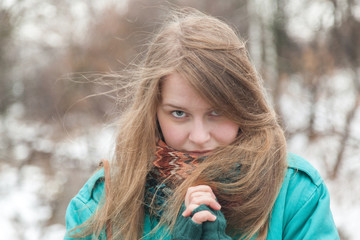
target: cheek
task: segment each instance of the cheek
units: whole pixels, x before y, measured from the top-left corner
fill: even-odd
[[[227,145],[233,142],[236,138],[238,134],[239,128],[239,126],[233,122],[229,121],[226,121],[215,128],[215,133],[214,135],[216,139],[219,143]]]
[[[184,130],[181,126],[178,125],[167,119],[160,119],[159,117],[159,122],[162,133],[166,144],[178,150],[182,148],[182,146],[186,140],[186,134]]]

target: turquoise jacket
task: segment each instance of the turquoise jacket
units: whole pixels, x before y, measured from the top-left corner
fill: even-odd
[[[323,180],[317,171],[304,159],[294,154],[288,154],[288,169],[280,191],[272,211],[267,239],[272,240],[287,239],[291,240],[302,239],[340,239],[330,210],[330,200],[327,188]],[[70,240],[68,233],[70,230],[84,222],[95,212],[104,189],[104,170],[100,169],[87,182],[77,195],[72,199],[67,209],[66,216],[66,226],[67,232],[64,239]],[[156,226],[157,221],[146,215],[144,221],[144,239],[172,239],[171,235],[164,238],[164,227],[159,229],[156,234],[151,236],[148,233]],[[99,239],[107,239],[104,232]],[[83,239],[91,240],[90,236]]]

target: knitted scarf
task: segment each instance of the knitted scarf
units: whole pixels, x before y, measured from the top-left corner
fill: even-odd
[[[157,217],[161,217],[166,201],[174,192],[175,188],[181,184],[187,176],[189,176],[199,163],[203,161],[206,157],[202,157],[198,158],[189,154],[182,152],[180,152],[170,147],[160,140],[157,145],[155,157],[152,169],[147,176],[146,187],[144,199],[145,210],[149,213]]]

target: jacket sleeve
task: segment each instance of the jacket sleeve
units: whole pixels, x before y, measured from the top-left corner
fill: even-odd
[[[329,193],[324,182],[322,180],[321,183],[309,185],[304,188],[297,189],[293,194],[298,196],[295,198],[290,199],[294,203],[290,205],[293,207],[293,212],[288,220],[283,233],[283,239],[293,240],[299,239],[304,240],[309,239],[340,239],[330,210],[330,200]]]
[[[225,232],[226,226],[226,221],[224,216],[220,210],[214,210],[206,205],[201,205],[194,209],[190,217],[183,217],[182,214],[185,209],[184,203],[181,208],[174,228],[173,235],[173,239],[178,240],[232,240]],[[201,224],[198,224],[192,221],[192,216],[196,213],[201,211],[209,211],[217,217],[215,221],[211,222],[212,221],[207,221]]]
[[[226,228],[227,226],[225,217],[221,211],[219,210],[214,210],[206,205],[202,205],[199,207],[204,206],[204,210],[208,210],[209,211],[216,216],[216,220],[214,221],[207,221],[203,223],[203,233],[201,239],[204,240],[232,240],[232,238],[225,233]]]
[[[187,217],[182,216],[182,214],[185,210],[186,209],[185,204],[182,204],[182,206],[178,214],[178,215],[172,234],[172,239],[177,240],[200,240],[202,232],[202,224],[198,224],[192,221],[191,216]],[[194,210],[193,215],[200,207],[200,206]]]
[[[66,227],[66,233],[64,238],[65,240],[69,240],[76,239],[71,237],[72,232],[71,231],[71,230],[80,225],[90,218],[92,214],[92,212],[90,209],[82,199],[77,196],[71,200],[71,201],[68,206],[65,217]],[[87,240],[91,240],[90,236],[81,239]]]
[[[91,217],[98,207],[101,198],[102,198],[104,190],[104,173],[103,169],[95,173],[86,183],[79,192],[70,202],[67,208],[65,217],[66,227],[66,233],[64,239],[69,240],[76,239],[72,237],[72,233],[79,232],[79,229],[73,231],[73,229],[79,226],[84,223]],[[106,239],[105,231],[103,231],[98,239]],[[80,239],[89,240],[94,239],[91,235]]]

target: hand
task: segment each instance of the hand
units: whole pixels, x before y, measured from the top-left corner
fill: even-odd
[[[203,204],[208,206],[215,210],[221,210],[221,205],[216,201],[216,197],[212,190],[209,186],[205,185],[199,185],[192,187],[188,188],[185,198],[185,204],[186,208],[182,215],[185,217],[191,216],[193,210]],[[209,211],[200,211],[195,213],[192,217],[192,221],[198,224],[202,224],[203,222],[210,221],[216,221],[216,216]]]

